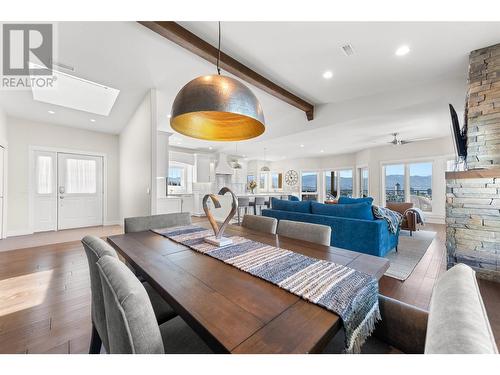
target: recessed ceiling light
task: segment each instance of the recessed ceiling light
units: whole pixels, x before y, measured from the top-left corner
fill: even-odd
[[[171,118],[171,114],[167,114],[169,115],[166,117]]]
[[[406,45],[403,45],[398,48],[395,53],[398,56],[403,56],[409,53],[410,52],[410,48]]]
[[[326,79],[331,79],[333,76],[333,72],[328,70],[329,71],[325,71],[323,74],[323,78]]]
[[[90,122],[96,122],[96,120],[94,119],[90,119]]]
[[[321,153],[324,153],[324,150],[320,150]]]
[[[212,146],[209,146],[208,149],[211,150],[212,150]]]
[[[300,147],[303,148],[304,146],[304,144],[300,144]]]
[[[48,113],[51,114],[55,114],[55,111],[51,110],[48,110]]]

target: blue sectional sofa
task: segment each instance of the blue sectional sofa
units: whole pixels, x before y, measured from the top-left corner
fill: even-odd
[[[346,199],[340,199],[338,204],[330,205],[308,201],[300,201],[300,202],[272,199],[272,209],[264,209],[261,215],[280,219],[328,225],[332,228],[331,245],[337,247],[382,257],[398,245],[399,230],[394,234],[389,231],[387,222],[374,218],[371,210],[372,198]]]

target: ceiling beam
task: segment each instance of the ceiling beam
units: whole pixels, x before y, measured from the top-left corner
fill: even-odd
[[[221,51],[220,56],[220,68],[234,75],[256,87],[305,112],[308,120],[313,120],[314,114],[314,105],[309,103],[266,78]],[[139,21],[139,23],[150,29],[160,35],[195,54],[214,64],[217,64],[218,49],[189,31],[175,22],[169,21]]]

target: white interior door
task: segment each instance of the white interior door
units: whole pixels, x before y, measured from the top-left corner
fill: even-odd
[[[53,230],[57,229],[57,152],[35,151],[34,156],[34,221],[33,223],[35,232]]]
[[[64,229],[80,227],[102,225],[103,223],[103,157],[80,155],[81,154],[58,153],[58,186],[57,191],[58,225],[58,229]]]

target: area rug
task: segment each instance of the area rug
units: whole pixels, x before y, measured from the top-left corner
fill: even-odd
[[[421,231],[413,232],[413,236],[410,237],[408,231],[403,231],[400,233],[399,240],[398,251],[393,250],[384,257],[390,260],[390,266],[385,275],[402,281],[406,280],[411,274],[428,249],[436,235],[436,232],[428,231]]]

